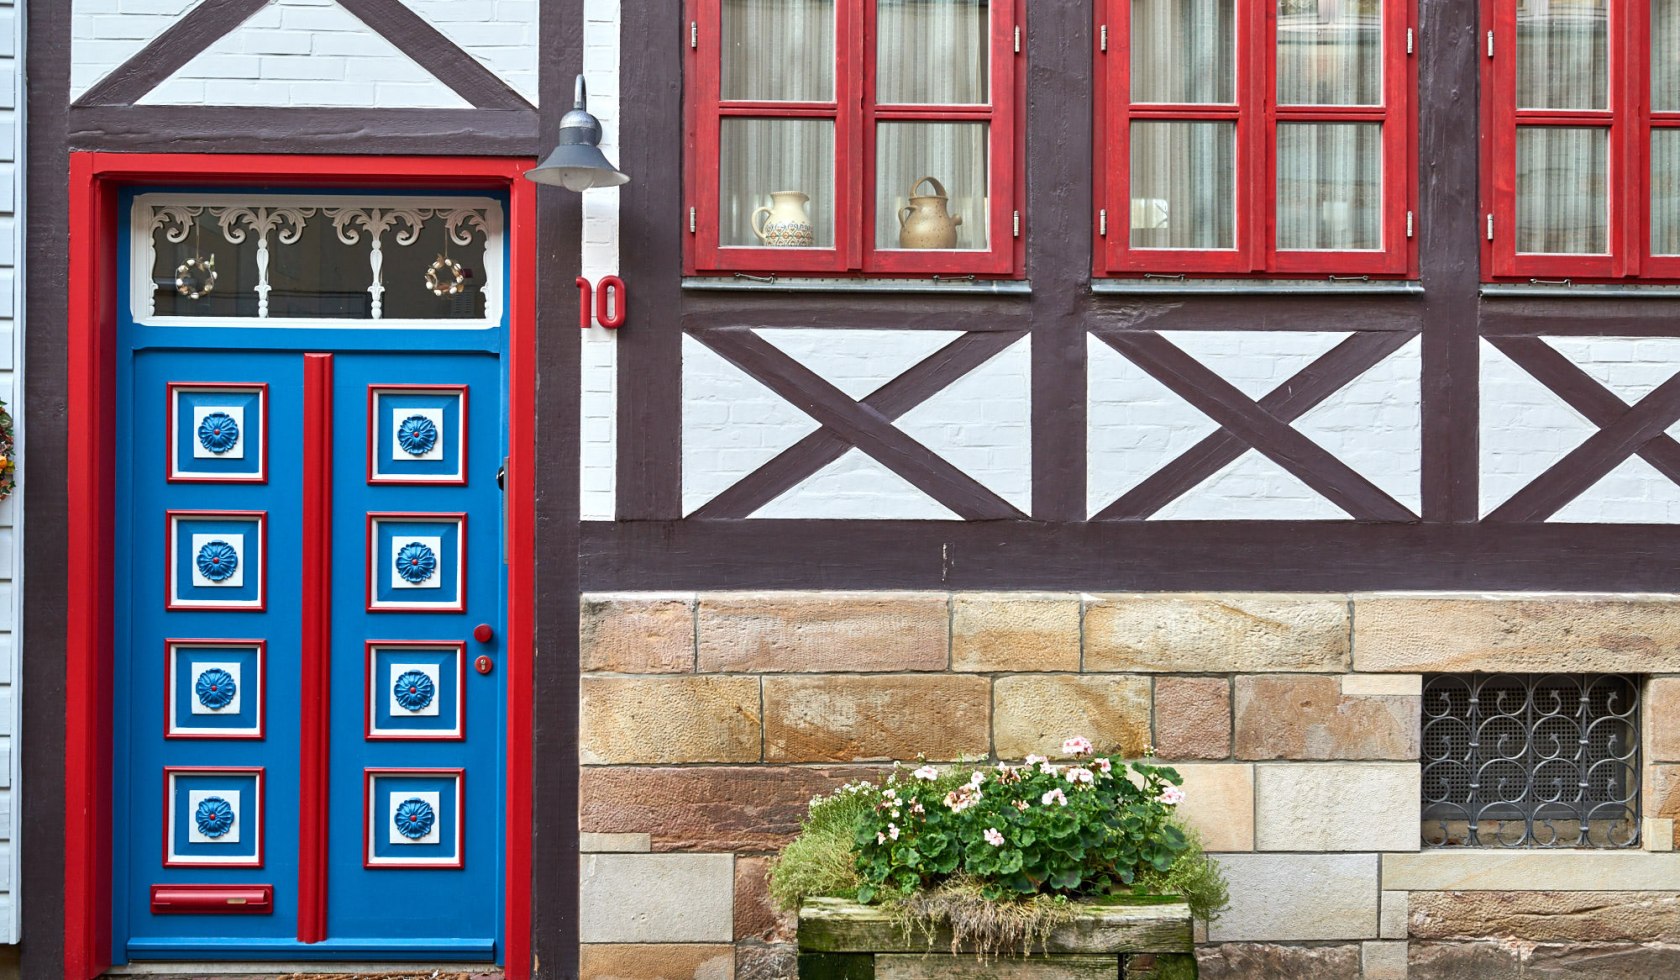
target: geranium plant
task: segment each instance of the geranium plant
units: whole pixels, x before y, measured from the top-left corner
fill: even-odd
[[[813,801],[802,835],[787,847],[771,871],[772,893],[785,908],[819,894],[892,904],[928,929],[947,923],[983,948],[1043,935],[1064,916],[1070,900],[1173,894],[1184,898],[1199,917],[1214,917],[1226,905],[1226,883],[1174,814],[1184,797],[1180,775],[1170,768],[1093,753],[1089,740],[1077,736],[1063,742],[1062,762],[1031,755],[1021,764],[896,767],[879,784],[860,781]]]

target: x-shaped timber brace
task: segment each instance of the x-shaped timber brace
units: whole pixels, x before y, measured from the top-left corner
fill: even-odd
[[[1417,515],[1292,426],[1292,422],[1412,340],[1416,331],[1370,331],[1355,333],[1260,399],[1253,400],[1157,332],[1097,330],[1101,340],[1223,427],[1138,484],[1096,515],[1093,520],[1143,520],[1233,462],[1251,447],[1268,457],[1316,491],[1361,521],[1416,522]]]
[[[691,515],[695,519],[744,519],[856,447],[967,521],[1025,519],[1024,513],[894,425],[894,421],[1025,336],[1024,331],[988,331],[963,334],[863,400],[852,398],[745,326],[697,330],[692,336],[816,420],[822,427],[718,495]]]

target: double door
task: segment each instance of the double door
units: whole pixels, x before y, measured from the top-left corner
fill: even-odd
[[[283,331],[255,331],[248,347],[236,330],[132,330],[119,375],[114,734],[113,960],[166,959],[494,960],[501,926],[505,690],[498,667],[505,610],[502,507],[503,377],[496,348],[419,350],[401,330],[375,328],[301,332],[294,347]]]

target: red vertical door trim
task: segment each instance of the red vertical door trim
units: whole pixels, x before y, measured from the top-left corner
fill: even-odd
[[[531,892],[533,817],[533,656],[535,581],[533,544],[535,539],[536,312],[536,185],[520,179],[516,167],[510,184],[509,343],[508,463],[505,492],[508,601],[504,681],[506,696],[505,879],[504,970],[506,980],[527,980],[531,973]]]
[[[1277,198],[1277,20],[1274,0],[1247,0],[1249,19],[1246,32],[1247,46],[1239,45],[1239,66],[1245,46],[1250,63],[1247,72],[1239,71],[1239,77],[1247,79],[1250,86],[1239,123],[1239,132],[1246,125],[1248,132],[1242,146],[1247,152],[1247,165],[1239,156],[1238,173],[1249,173],[1250,198],[1238,213],[1239,235],[1246,249],[1248,269],[1255,272],[1264,271],[1270,258],[1275,255]]]
[[[1409,247],[1405,226],[1406,213],[1410,208],[1413,182],[1409,180],[1410,134],[1406,39],[1410,17],[1408,0],[1386,0],[1382,17],[1383,73],[1381,87],[1384,116],[1382,127],[1382,163],[1380,183],[1382,199],[1386,204],[1382,209],[1380,229],[1384,271],[1403,274],[1409,267]]]
[[[1648,249],[1649,208],[1641,207],[1644,187],[1649,183],[1642,175],[1649,130],[1649,3],[1627,3],[1621,6],[1611,5],[1610,64],[1614,84],[1620,71],[1620,84],[1613,89],[1614,125],[1621,130],[1617,144],[1621,151],[1620,172],[1612,175],[1617,191],[1617,210],[1622,216],[1618,250],[1622,256],[1620,275],[1635,278],[1644,272],[1642,257]]]
[[[1490,247],[1495,275],[1505,276],[1516,275],[1516,215],[1515,198],[1517,129],[1516,124],[1516,73],[1517,45],[1514,0],[1504,0],[1493,5],[1492,40],[1483,40],[1477,57],[1488,63],[1492,86],[1494,147],[1492,207],[1490,213],[1495,223]],[[1493,45],[1493,57],[1489,57],[1485,44]],[[1482,231],[1485,242],[1487,238],[1485,225]]]
[[[86,980],[105,971],[111,961],[111,754],[113,595],[114,573],[108,561],[70,567],[66,574],[66,675],[79,681],[66,686],[64,968],[66,980]],[[68,314],[67,426],[82,437],[70,440],[67,462],[67,553],[74,555],[111,554],[114,540],[115,337],[112,289],[102,284],[114,281],[115,201],[96,177],[96,153],[72,153],[70,159]]]
[[[300,586],[302,614],[301,657],[300,803],[298,818],[299,860],[298,907],[298,940],[312,944],[326,939],[329,799],[332,536],[333,396],[333,354],[304,355],[304,402],[303,519]]]

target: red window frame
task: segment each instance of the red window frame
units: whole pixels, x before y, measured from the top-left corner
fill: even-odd
[[[1483,69],[1485,145],[1488,151],[1483,154],[1483,209],[1491,224],[1483,239],[1483,266],[1489,283],[1543,279],[1609,282],[1631,279],[1680,282],[1680,256],[1655,256],[1651,246],[1651,133],[1658,128],[1680,128],[1680,112],[1656,112],[1651,109],[1651,45],[1649,4],[1611,0],[1607,5],[1608,100],[1604,110],[1519,109],[1516,104],[1517,16],[1515,0],[1498,0],[1484,7]],[[1602,128],[1608,130],[1606,254],[1517,253],[1516,151],[1518,125]]]
[[[1152,274],[1225,277],[1304,278],[1340,275],[1401,278],[1417,276],[1416,237],[1409,217],[1416,212],[1417,184],[1415,99],[1416,65],[1408,50],[1415,14],[1413,0],[1385,0],[1383,18],[1383,104],[1379,106],[1278,105],[1277,101],[1276,0],[1236,0],[1235,102],[1221,105],[1133,103],[1130,96],[1131,0],[1097,0],[1094,45],[1097,64],[1095,194],[1098,213],[1093,215],[1094,272],[1099,276],[1133,277]],[[1379,122],[1383,124],[1382,250],[1287,250],[1276,247],[1276,126],[1294,122]],[[1236,212],[1235,248],[1217,250],[1134,248],[1130,241],[1130,126],[1133,120],[1226,121],[1235,122]]]
[[[732,273],[905,276],[939,274],[1017,277],[1024,273],[1024,252],[1018,219],[1024,205],[1023,153],[1024,129],[1020,107],[1025,104],[1024,0],[991,0],[990,105],[879,104],[876,100],[876,0],[835,0],[835,100],[823,102],[724,101],[721,97],[722,0],[689,0],[687,10],[692,31],[685,67],[687,84],[685,195],[689,221],[684,249],[685,275]],[[722,119],[730,118],[829,119],[835,121],[835,244],[826,250],[722,246],[719,196]],[[988,122],[988,197],[991,202],[987,250],[904,250],[876,248],[875,173],[877,122]]]

